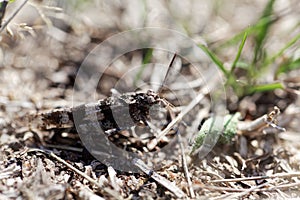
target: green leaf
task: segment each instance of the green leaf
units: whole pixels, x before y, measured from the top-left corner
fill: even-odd
[[[259,92],[263,92],[272,91],[276,89],[284,89],[284,87],[282,83],[278,82],[279,83],[274,83],[266,84],[251,86],[248,90],[246,94],[250,95],[251,94]]]
[[[134,84],[135,86],[139,80],[140,80],[143,73],[147,64],[150,63],[151,59],[152,59],[153,49],[151,48],[149,49],[148,49],[142,63],[142,65],[140,69],[137,73],[135,77]]]
[[[263,26],[259,26],[261,27],[256,29],[255,44],[255,51],[254,55],[253,64],[258,62],[259,59],[261,59],[262,52],[263,46],[269,30],[270,26],[273,24],[274,20],[272,20],[273,6],[275,2],[275,0],[270,0],[266,6],[260,19],[258,23],[262,23],[265,25]]]
[[[231,75],[230,74],[225,68],[221,60],[212,52],[205,46],[201,44],[199,45],[198,45],[212,60],[219,68],[224,74],[227,78]]]
[[[295,70],[300,68],[300,58],[299,58],[295,60],[293,60],[289,59],[285,62],[282,64],[281,64],[276,73],[276,75],[283,73],[286,73],[290,71]]]
[[[235,68],[236,68],[237,63],[241,55],[241,53],[243,49],[245,43],[248,35],[248,34],[247,30],[244,34],[244,35],[243,39],[239,47],[238,52],[233,63],[231,67],[231,73],[233,73]]]
[[[281,49],[271,57],[268,60],[267,58],[264,65],[267,66],[272,63],[279,57],[289,48],[297,42],[300,38],[300,34],[297,35],[293,38]]]

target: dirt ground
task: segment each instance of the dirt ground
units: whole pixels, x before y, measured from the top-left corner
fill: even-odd
[[[167,30],[173,30],[197,44],[205,44],[218,55],[227,68],[234,62],[238,45],[221,46],[231,38],[257,22],[269,0],[245,1],[146,1],[47,1],[19,1],[8,3],[3,23],[20,7],[21,9],[0,34],[0,199],[180,199],[293,199],[300,198],[300,131],[299,126],[300,108],[299,89],[300,77],[299,62],[290,70],[275,76],[275,71],[288,59],[300,60],[299,41],[289,48],[265,70],[263,75],[255,80],[264,83],[282,82],[286,88],[238,96],[224,81],[224,74],[210,70],[217,68],[209,57],[204,54],[185,57],[178,55],[165,80],[169,64],[175,52],[145,45],[142,37],[135,32],[145,27],[154,27],[161,33]],[[56,125],[50,128],[44,126],[41,113],[53,113],[54,109],[63,110],[85,103],[91,103],[111,96],[118,99],[120,94],[131,92],[133,99],[137,101],[134,91],[160,90],[162,84],[160,107],[157,120],[147,121],[144,113],[138,113],[140,108],[129,110],[142,117],[133,123],[151,126],[145,132],[142,126],[133,132],[124,121],[117,133],[108,136],[118,147],[139,154],[144,162],[135,165],[141,170],[135,173],[118,169],[104,161],[95,159],[88,151],[80,138],[74,125],[63,127],[62,117],[55,121]],[[199,131],[205,120],[218,110],[212,93],[205,92],[203,82],[209,88],[221,88],[224,93],[216,104],[222,103],[228,114],[240,112],[242,122],[251,122],[271,112],[276,105],[281,111],[270,126],[254,128],[249,135],[237,134],[227,143],[218,143],[199,160],[191,156],[191,141]],[[300,6],[297,0],[278,1],[274,5],[274,17],[279,17],[270,29],[264,45],[265,54],[273,55],[300,33]],[[162,131],[202,92],[203,98],[180,119],[170,132],[155,148],[153,152],[148,152],[153,130]],[[146,46],[142,49],[129,50],[117,57],[119,49],[130,47],[129,39]],[[250,38],[246,43],[242,53],[244,60],[250,59],[254,48]],[[179,41],[163,34],[159,40],[172,50]],[[105,41],[112,41],[114,48],[101,48]],[[85,76],[96,77],[97,82],[87,82]],[[115,54],[117,59],[112,59],[107,63],[101,62]],[[130,39],[119,33],[130,33]],[[199,62],[191,64],[191,60],[199,58]],[[144,139],[135,139],[135,133]],[[114,125],[107,125],[110,132]],[[216,76],[222,82],[214,82]],[[109,114],[104,114],[104,118],[109,118]],[[240,79],[241,85],[246,80]]]

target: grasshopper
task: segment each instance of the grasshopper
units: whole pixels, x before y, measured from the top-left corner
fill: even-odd
[[[174,113],[172,110],[173,105],[165,99],[160,97],[159,92],[154,92],[152,89],[145,92],[133,92],[121,94],[117,96],[113,96],[97,101],[99,102],[85,104],[69,108],[56,109],[46,112],[39,113],[31,120],[31,124],[36,123],[36,127],[41,130],[45,130],[69,128],[74,128],[77,122],[80,124],[80,129],[84,131],[88,132],[90,128],[100,127],[107,137],[118,146],[130,151],[136,151],[136,149],[143,151],[149,151],[156,150],[153,148],[147,150],[146,143],[155,138],[155,132],[159,132],[170,123],[171,119],[174,118]],[[161,142],[157,144],[160,147],[165,145],[168,139],[164,138]],[[166,77],[175,59],[176,53],[170,62]],[[157,112],[158,107],[163,114],[164,115],[159,117],[156,112]],[[137,137],[137,131],[141,134],[139,140]],[[77,115],[78,121],[73,117]],[[149,134],[151,131],[154,135]],[[174,133],[174,131],[169,132]]]

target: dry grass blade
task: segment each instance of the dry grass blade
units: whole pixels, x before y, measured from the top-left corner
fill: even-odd
[[[29,0],[24,0],[23,2],[16,10],[8,19],[3,25],[0,30],[0,34],[2,32],[11,21],[18,13],[25,5],[28,1]]]
[[[280,113],[280,112],[279,108],[275,106],[273,111],[272,111],[268,114],[266,114],[262,116],[251,122],[244,122],[240,121],[238,124],[238,129],[240,134],[245,135],[250,135],[257,130],[258,130],[265,127],[270,126],[284,132],[285,130],[286,132],[285,128],[283,128],[277,125],[277,118]]]
[[[226,195],[214,198],[212,199],[214,200],[225,199],[223,198],[231,199],[235,199],[246,195],[257,189],[261,188],[267,185],[269,183],[266,183],[258,186],[252,187],[248,189],[247,189],[243,192],[236,193],[232,194],[226,194]]]
[[[109,179],[111,184],[114,189],[115,190],[119,192],[121,191],[121,189],[119,185],[117,183],[117,179],[116,175],[118,174],[116,172],[110,165],[107,170],[109,175]]]
[[[20,166],[14,165],[12,165],[2,170],[0,170],[0,180],[7,178],[12,177],[12,176],[17,174],[20,173],[21,169]]]
[[[296,182],[296,183],[283,184],[275,186],[270,187],[262,188],[257,187],[248,189],[238,188],[220,187],[212,186],[194,185],[194,189],[196,190],[200,190],[204,189],[212,191],[216,191],[239,192],[246,192],[244,193],[252,192],[256,192],[271,191],[275,191],[279,189],[284,190],[288,190],[292,188],[293,187],[298,187],[300,186],[300,182]],[[261,185],[265,186],[267,185],[263,184]]]
[[[211,183],[216,183],[233,182],[245,181],[258,180],[268,179],[279,178],[285,178],[298,177],[300,176],[300,172],[294,172],[292,173],[281,173],[265,176],[246,177],[244,178],[227,179],[216,180],[212,180]]]
[[[165,129],[159,133],[157,137],[149,142],[147,145],[148,149],[151,150],[155,147],[158,143],[173,127],[175,125],[181,121],[183,117],[187,114],[203,99],[205,94],[201,92],[200,92],[194,100],[193,98],[193,102],[192,100],[189,105],[187,105],[181,113],[179,113],[177,117],[171,121]]]
[[[191,199],[192,198],[195,198],[195,193],[192,186],[192,182],[190,176],[190,175],[187,164],[187,160],[185,155],[185,151],[181,136],[182,135],[178,134],[178,138],[180,146],[182,159],[182,163],[184,171],[185,176],[187,181],[190,194]]]
[[[210,1],[135,1],[129,3],[125,1],[72,1],[0,0],[0,18],[1,23],[0,46],[0,199],[155,199],[195,198],[200,199],[254,199],[267,198],[271,199],[300,198],[300,176],[300,125],[300,92],[299,22],[300,16],[298,0],[282,1],[269,0],[263,1]],[[107,139],[121,151],[135,154],[144,162],[134,164],[131,157],[124,157],[129,170],[120,172],[118,168],[120,157],[112,157],[116,166],[101,158],[97,160],[82,148],[92,146],[82,139],[73,123],[64,123],[65,115],[58,119],[64,126],[54,123],[44,128],[37,114],[47,110],[63,110],[84,103],[88,104],[108,97],[112,100],[118,100],[114,106],[105,106],[106,113],[99,112],[99,124],[107,126]],[[134,97],[128,113],[128,104],[118,97],[128,92],[132,94],[148,90],[160,92],[161,84],[163,88],[157,105],[149,106],[155,95]],[[193,159],[193,154],[187,155],[199,133],[203,135],[203,150],[195,150],[198,161]],[[102,142],[101,131],[84,131],[85,135],[98,146]],[[217,137],[207,137],[210,132],[201,130],[210,118],[213,125],[220,125],[220,129],[213,131]],[[221,118],[239,113],[244,120],[224,120],[224,124],[214,121],[213,117]],[[144,27],[154,27],[158,34],[151,36],[152,30],[135,36],[135,29],[139,34]],[[267,114],[275,105],[283,112],[280,116]],[[163,33],[167,30],[179,33],[179,38]],[[109,158],[116,153],[106,148]],[[119,90],[120,94],[110,92],[112,88]],[[86,117],[84,123],[93,125]],[[27,152],[32,147],[41,149]],[[196,45],[188,45],[188,39]],[[75,115],[69,115],[70,122]],[[34,121],[28,120],[34,115]],[[237,129],[232,128],[236,122]]]
[[[103,190],[108,194],[117,199],[122,199],[120,195],[119,195],[114,191],[110,190],[107,188],[103,188],[103,186],[99,184],[96,180],[88,176],[88,175],[74,167],[70,164],[50,151],[46,151],[39,149],[30,149],[29,152],[35,151],[33,152],[39,152],[48,155],[53,158],[60,162],[66,166],[77,174],[81,176],[87,180],[91,183],[98,187],[99,189]]]
[[[157,182],[173,193],[176,197],[177,198],[185,198],[186,196],[186,194],[179,188],[173,184],[165,178],[161,176],[146,165],[142,160],[136,158],[133,160],[133,164],[138,167],[138,168],[149,176]]]
[[[168,75],[174,62],[177,55],[176,52],[172,58],[172,60],[171,60],[166,73],[162,83],[161,86],[157,92],[159,95],[160,93],[163,89]]]

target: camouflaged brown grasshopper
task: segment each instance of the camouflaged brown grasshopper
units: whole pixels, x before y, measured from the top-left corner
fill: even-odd
[[[174,116],[174,112],[172,110],[172,105],[165,99],[160,97],[158,93],[162,90],[162,85],[158,92],[155,92],[151,90],[144,92],[135,92],[127,93],[102,99],[95,103],[85,104],[71,108],[64,108],[52,110],[48,112],[43,112],[36,115],[32,121],[38,121],[37,128],[44,130],[68,128],[71,128],[75,126],[74,115],[78,115],[81,116],[81,124],[90,124],[91,119],[96,117],[97,122],[108,138],[118,146],[127,150],[134,151],[137,149],[144,151],[150,151],[154,150],[154,147],[148,148],[146,143],[156,139],[155,135],[148,134],[152,132],[158,132],[168,125]],[[164,108],[165,119],[158,119],[159,124],[153,124],[153,116],[149,116],[156,110],[152,108],[159,106],[159,105]],[[140,135],[143,138],[137,139],[137,131],[131,128],[136,126],[138,130],[142,127],[147,128],[146,132],[149,132],[145,136],[145,128]],[[173,64],[177,54],[174,54],[164,79],[164,82],[170,69]],[[162,138],[162,141],[154,142],[159,146],[166,143]]]

